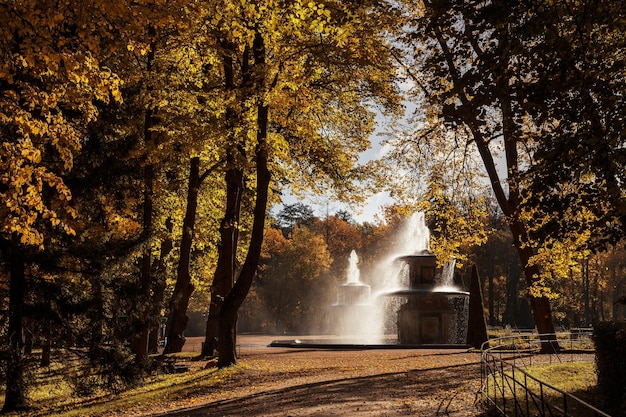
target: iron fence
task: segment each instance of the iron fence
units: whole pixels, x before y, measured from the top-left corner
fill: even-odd
[[[481,370],[482,380],[481,392],[484,404],[490,415],[525,417],[609,417],[609,415],[581,399],[540,380],[531,375],[524,369],[534,364],[560,362],[572,362],[580,360],[582,352],[588,351],[593,347],[589,331],[554,335],[522,334],[493,339],[483,345]],[[543,349],[549,353],[538,354],[545,342],[555,349]],[[594,355],[587,353],[587,360]],[[557,343],[560,349],[556,349]]]

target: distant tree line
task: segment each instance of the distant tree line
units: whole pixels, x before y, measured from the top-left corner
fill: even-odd
[[[338,286],[346,282],[349,255],[352,250],[357,251],[363,283],[376,286],[377,263],[385,262],[394,241],[401,235],[406,217],[398,216],[392,207],[387,209],[385,222],[378,224],[354,222],[344,211],[324,218],[316,217],[310,206],[300,203],[283,206],[272,220],[265,238],[261,264],[249,296],[242,307],[239,324],[239,331],[272,334],[324,334],[333,329],[330,323],[331,307],[336,301]],[[489,326],[531,329],[535,326],[523,278],[523,269],[513,246],[513,239],[502,214],[494,212],[483,217],[481,226],[489,237],[483,245],[464,249],[466,260],[457,273],[461,278],[461,285],[468,289],[471,266],[477,265],[482,288],[486,320]],[[554,290],[559,295],[552,303],[555,325],[564,329],[588,327],[599,321],[624,319],[623,306],[614,302],[625,292],[626,278],[626,264],[623,247],[613,247],[607,251],[591,256],[570,271],[569,279],[557,283]]]

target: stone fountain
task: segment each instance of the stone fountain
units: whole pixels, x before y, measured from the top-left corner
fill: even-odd
[[[334,332],[337,336],[333,341],[308,341],[310,345],[331,347],[351,345],[361,347],[405,347],[434,346],[445,347],[466,346],[468,322],[469,292],[463,291],[453,285],[454,261],[440,267],[435,256],[429,249],[429,231],[425,224],[423,213],[417,213],[409,219],[404,238],[399,240],[404,242],[381,268],[381,273],[375,289],[361,282],[356,251],[351,252],[347,280],[337,288],[337,301],[331,306],[334,328]],[[302,341],[274,341],[271,346],[305,347]],[[387,329],[395,329],[398,338],[390,339]]]
[[[466,341],[468,318],[469,292],[461,291],[450,285],[443,285],[447,281],[452,281],[452,277],[445,275],[453,273],[453,266],[438,268],[436,256],[424,249],[410,255],[406,255],[396,258],[397,262],[404,263],[408,269],[409,283],[409,288],[382,293],[379,297],[391,297],[401,299],[401,304],[397,312],[397,331],[399,344],[422,345],[430,344],[443,345],[464,345]]]

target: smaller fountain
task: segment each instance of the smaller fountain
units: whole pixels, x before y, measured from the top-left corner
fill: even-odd
[[[358,256],[353,249],[350,255],[346,282],[338,287],[337,292],[337,303],[332,305],[334,321],[334,333],[344,336],[359,336],[364,337],[369,333],[367,317],[372,313],[373,308],[370,295],[371,290],[370,286],[360,282],[360,272],[358,266]]]

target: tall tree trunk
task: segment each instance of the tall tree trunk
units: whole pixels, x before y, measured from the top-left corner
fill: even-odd
[[[42,351],[40,363],[40,367],[46,367],[50,366],[51,362],[51,349],[52,323],[50,317],[45,317],[42,322],[43,329],[42,330]],[[52,302],[50,296],[46,294],[46,307],[48,312],[52,312]]]
[[[165,347],[164,353],[169,353],[180,352],[184,344],[184,330],[186,329],[188,321],[187,310],[189,299],[194,289],[193,283],[191,282],[190,267],[191,250],[193,241],[196,215],[197,211],[199,189],[201,184],[200,171],[200,157],[192,157],[190,160],[190,166],[188,187],[186,212],[183,223],[183,228],[181,240],[176,284],[170,302],[170,306],[167,327],[167,343]]]
[[[135,302],[135,313],[144,319],[151,320],[144,314],[149,311],[148,301],[150,297],[152,283],[151,270],[151,252],[150,243],[148,242],[142,256],[141,261],[140,279],[141,295]],[[154,168],[151,164],[144,168],[144,194],[143,217],[143,229],[149,231],[152,229],[153,215],[153,196]],[[149,328],[147,324],[142,327],[141,333],[137,335],[133,343],[133,351],[136,362],[141,362],[146,359],[148,350],[148,340]]]
[[[132,345],[135,360],[140,363],[147,359],[148,346],[149,324],[154,317],[150,317],[151,308],[149,304],[152,287],[151,266],[151,246],[150,241],[153,224],[153,215],[154,179],[155,171],[153,162],[149,162],[144,168],[144,191],[143,214],[143,229],[147,232],[148,240],[142,254],[140,270],[140,281],[141,295],[135,302],[135,315],[139,316],[142,326],[140,334],[136,335]],[[149,153],[151,146],[157,146],[156,136],[152,128],[158,123],[154,110],[146,109],[144,115],[143,136]],[[153,38],[150,45],[151,47],[146,57],[146,72],[150,73],[153,68],[156,49],[156,30],[151,24],[148,28],[149,35]],[[152,89],[148,87],[148,93]]]
[[[150,329],[148,344],[148,352],[153,354],[158,352],[159,330],[161,327],[161,310],[163,303],[166,285],[166,278],[165,274],[166,268],[166,264],[165,259],[169,254],[173,248],[173,243],[171,235],[173,229],[173,225],[171,217],[167,217],[166,224],[167,236],[162,240],[159,258],[155,266],[153,266],[154,276],[154,284],[151,304],[153,309],[153,316],[159,319],[153,323]]]
[[[89,314],[91,321],[90,325],[91,327],[89,345],[89,357],[93,360],[99,356],[99,352],[104,341],[105,335],[105,323],[106,319],[105,314],[105,303],[102,289],[103,285],[102,282],[97,274],[89,274],[83,277],[89,281],[93,295],[91,301],[91,311]],[[89,265],[95,270],[102,270],[102,266],[98,264],[97,266],[93,265]]]
[[[250,289],[259,262],[263,240],[269,188],[271,177],[268,167],[267,138],[267,132],[269,108],[262,102],[264,98],[259,98],[260,102],[257,106],[257,146],[255,151],[256,161],[256,197],[254,211],[254,216],[249,247],[245,261],[234,285],[225,298],[220,312],[218,349],[219,353],[218,362],[218,367],[225,367],[236,363],[235,339],[236,331],[235,326],[238,312]],[[264,76],[263,67],[265,61],[265,45],[261,34],[256,33],[253,45],[254,61],[255,66],[261,70],[257,73],[260,86]]]
[[[267,165],[267,152],[264,144],[260,146],[262,150],[257,151],[257,176],[256,199],[254,213],[254,219],[250,244],[247,256],[238,278],[233,287],[224,300],[220,314],[218,348],[219,355],[218,362],[218,367],[225,367],[236,363],[235,341],[236,337],[235,326],[238,311],[249,291],[259,262],[263,238],[265,217],[266,215],[269,185],[271,177]]]
[[[206,326],[205,339],[202,350],[202,356],[211,356],[218,348],[220,314],[224,299],[233,286],[236,264],[236,256],[238,241],[238,228],[243,190],[243,172],[238,169],[229,169],[226,173],[226,187],[227,195],[225,213],[220,225],[220,245],[218,249],[218,260],[211,288],[211,298]]]
[[[552,353],[559,348],[556,338],[551,312],[551,308],[548,298],[529,296],[530,303],[537,330],[542,336],[541,353]],[[521,243],[525,241],[526,231],[525,226],[520,221],[512,220],[510,226],[514,239],[515,245],[525,272],[526,284],[526,288],[531,288],[534,284],[540,271],[538,266],[529,262],[534,253],[533,249]]]
[[[25,363],[22,352],[23,344],[23,329],[24,301],[26,289],[25,264],[25,257],[22,249],[17,242],[8,242],[8,258],[10,266],[9,275],[9,294],[7,343],[8,349],[6,360],[6,384],[5,399],[2,411],[7,412],[28,409],[28,403],[26,394]]]
[[[494,282],[495,270],[494,263],[490,263],[489,268],[490,269],[488,279],[488,295],[489,299],[488,303],[489,317],[489,326],[495,326],[496,322],[494,306],[495,301],[494,296],[495,293],[494,288]]]
[[[591,317],[590,296],[590,289],[589,266],[589,260],[588,258],[583,261],[582,275],[583,285],[583,294],[584,316],[584,326],[590,326],[592,321]]]
[[[212,356],[218,348],[220,311],[225,297],[233,287],[236,265],[236,258],[238,242],[238,225],[240,217],[242,198],[244,186],[244,175],[243,170],[237,167],[237,153],[243,155],[243,151],[232,144],[236,140],[230,133],[226,161],[228,167],[225,174],[226,190],[226,199],[224,216],[220,224],[220,243],[218,247],[218,259],[211,287],[211,296],[205,332],[205,339],[202,349],[202,356]],[[235,89],[233,61],[232,56],[229,52],[234,52],[234,45],[226,44],[222,47],[228,52],[223,55],[225,87],[226,91],[231,91]],[[229,107],[226,111],[226,121],[233,131],[238,111]]]

